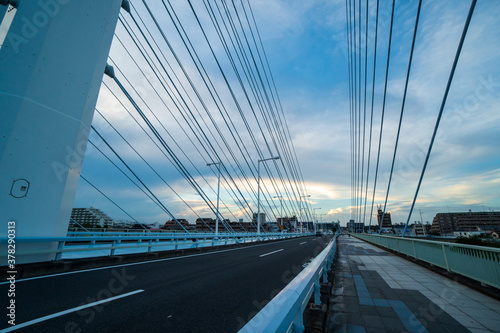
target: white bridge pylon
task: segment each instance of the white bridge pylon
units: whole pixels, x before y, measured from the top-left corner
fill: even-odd
[[[7,222],[14,221],[16,226],[16,237],[65,237],[73,205],[94,111],[121,5],[126,9],[128,1],[118,0],[0,0],[0,128],[0,217],[1,225],[0,236],[7,236]],[[57,244],[18,244],[17,251],[28,252],[54,248]],[[54,254],[25,257],[24,262],[46,261],[54,259]]]

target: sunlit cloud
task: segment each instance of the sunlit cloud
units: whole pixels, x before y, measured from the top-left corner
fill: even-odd
[[[327,214],[330,215],[334,215],[344,212],[344,209],[342,208],[338,208],[334,209],[331,209],[330,212],[329,210]]]

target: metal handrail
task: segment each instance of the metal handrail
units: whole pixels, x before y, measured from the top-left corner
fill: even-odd
[[[304,233],[300,234],[290,233],[280,234],[282,233],[270,234],[272,233],[258,235],[254,233],[247,233],[237,234],[233,233],[229,234],[220,234],[216,237],[213,233],[208,234],[184,234],[180,235],[178,234],[166,235],[144,234],[136,235],[132,234],[112,236],[100,235],[98,234],[94,237],[75,236],[65,237],[17,237],[15,242],[58,242],[62,241],[69,242],[100,241],[127,240],[139,240],[162,239],[166,240],[177,239],[205,239],[209,238],[230,239],[235,239],[243,237],[248,237],[264,239],[275,238],[292,238],[304,236],[310,236],[314,234],[310,233]],[[8,242],[6,238],[0,238],[0,244]]]
[[[316,305],[320,305],[320,278],[323,277],[323,282],[327,281],[327,273],[330,269],[335,254],[337,234],[326,248],[303,270],[276,296],[249,321],[238,333],[265,332],[265,333],[284,332],[304,332],[303,319],[303,313],[311,296],[314,292],[315,299],[314,300]]]
[[[77,252],[87,252],[109,250],[109,255],[114,255],[116,250],[121,250],[141,248],[147,248],[148,253],[152,252],[153,248],[173,246],[176,251],[179,247],[188,248],[197,248],[203,246],[209,246],[226,245],[230,242],[235,243],[245,243],[260,240],[267,240],[293,238],[303,236],[308,236],[311,234],[279,233],[269,233],[258,235],[254,233],[223,233],[216,236],[212,233],[186,234],[157,234],[147,233],[128,234],[112,236],[114,232],[102,234],[93,232],[91,237],[86,231],[78,234],[72,233],[67,237],[17,237],[16,242],[18,246],[17,257],[42,254],[55,254],[55,261],[61,260],[64,253]],[[41,249],[33,250],[27,249],[23,249],[23,244],[30,244],[37,243],[58,244],[57,248]],[[8,243],[8,239],[0,238],[0,245]],[[76,245],[74,243],[88,243],[89,244],[80,244]],[[86,246],[77,249],[78,245]]]
[[[406,255],[442,268],[496,288],[500,288],[500,248],[436,241],[397,237],[367,234],[351,234],[354,236],[364,240]]]

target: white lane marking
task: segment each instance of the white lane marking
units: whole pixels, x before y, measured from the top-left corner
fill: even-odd
[[[28,278],[16,280],[16,283],[21,282],[52,277],[74,274],[94,271],[108,269],[112,269],[120,267],[132,266],[166,261],[176,260],[193,257],[208,255],[216,254],[225,252],[242,250],[257,247],[272,245],[273,244],[264,244],[252,245],[243,247],[224,250],[189,255],[177,257],[166,258],[140,262],[124,264],[87,269],[68,272],[47,275]],[[291,239],[280,240],[283,242],[295,241],[297,239],[293,238]],[[8,281],[4,282],[0,282],[0,285],[11,283]]]
[[[285,249],[278,249],[280,250],[273,251],[265,254],[259,255],[259,257],[263,257],[269,255],[279,252],[283,251]]]
[[[308,243],[306,242],[303,242],[299,243],[299,245],[302,245]]]
[[[70,309],[46,316],[13,326],[2,331],[3,332],[8,332],[16,330],[25,327],[41,322],[64,315],[101,304],[116,300],[122,298],[136,294],[145,291],[140,289],[135,291],[113,297],[108,298],[103,300],[87,304]]]

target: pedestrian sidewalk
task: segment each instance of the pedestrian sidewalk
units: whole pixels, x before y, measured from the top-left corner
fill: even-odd
[[[338,256],[335,268],[335,278],[326,327],[327,332],[454,332],[500,332],[500,302],[400,257],[383,250],[361,240],[343,235],[338,238]]]

